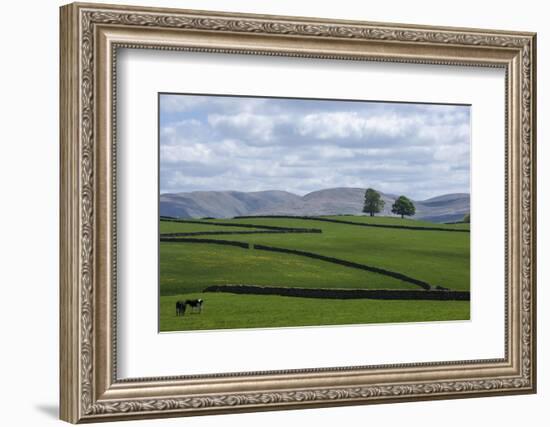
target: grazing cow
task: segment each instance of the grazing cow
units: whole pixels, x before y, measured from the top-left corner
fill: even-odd
[[[186,302],[182,301],[177,301],[176,304],[176,316],[183,316],[185,312],[186,308]]]
[[[192,312],[197,312],[200,314],[202,311],[203,300],[201,299],[195,299],[193,300],[187,300],[186,299],[185,304],[190,306]]]

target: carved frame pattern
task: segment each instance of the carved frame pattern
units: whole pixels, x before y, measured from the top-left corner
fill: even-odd
[[[399,25],[323,21],[294,18],[223,14],[204,12],[74,4],[62,8],[62,48],[65,52],[64,67],[78,66],[79,73],[75,74],[67,68],[62,73],[62,123],[72,126],[73,134],[62,135],[62,151],[67,150],[66,162],[77,160],[72,177],[62,177],[62,210],[70,211],[74,221],[62,225],[62,239],[72,235],[79,248],[62,258],[61,268],[68,272],[70,262],[74,263],[72,273],[77,282],[61,279],[62,304],[71,305],[62,316],[62,352],[72,347],[70,355],[63,358],[61,368],[70,370],[61,380],[61,414],[63,419],[74,422],[250,410],[409,400],[484,395],[498,393],[522,393],[535,391],[535,184],[534,180],[535,140],[534,100],[535,90],[535,34],[494,32],[445,28],[415,27]],[[497,49],[514,52],[519,63],[519,88],[520,148],[521,164],[519,180],[521,207],[516,224],[520,229],[521,286],[518,303],[520,326],[519,374],[503,377],[469,378],[441,381],[402,382],[397,379],[390,384],[370,384],[362,386],[304,387],[288,390],[269,390],[258,392],[219,393],[176,397],[102,398],[96,389],[97,350],[94,323],[97,310],[94,294],[98,285],[94,274],[96,227],[96,121],[96,48],[97,30],[101,25],[156,30],[198,31],[228,34],[286,36],[311,39],[375,41],[415,45]],[[335,54],[281,52],[249,49],[197,49],[205,51],[338,58]],[[464,61],[460,57],[439,60],[397,56],[392,58],[374,57],[369,59],[422,63],[440,63],[457,64]],[[465,63],[490,66],[490,62],[469,60]],[[149,48],[178,49],[173,46],[158,44]],[[62,299],[65,294],[72,295],[72,305]],[[116,362],[113,362],[113,384],[116,384]],[[345,54],[341,58],[365,60]],[[112,126],[117,124],[113,111]]]

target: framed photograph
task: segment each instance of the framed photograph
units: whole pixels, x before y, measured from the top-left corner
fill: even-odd
[[[73,4],[61,7],[61,213],[60,354],[61,418],[72,423],[299,408],[530,393],[536,392],[536,327],[535,33],[437,27],[90,4]]]
[[[464,320],[470,320],[470,105],[431,104],[372,101],[159,93],[159,146],[160,332],[252,328]],[[407,196],[392,194],[391,187],[407,192]]]

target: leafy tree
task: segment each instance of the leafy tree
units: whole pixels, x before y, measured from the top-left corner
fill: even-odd
[[[465,213],[463,220],[464,223],[470,223],[470,213],[466,214]]]
[[[365,193],[363,212],[368,213],[372,216],[376,213],[381,212],[385,204],[378,192],[371,188],[368,188]]]
[[[401,218],[404,218],[405,215],[410,216],[414,216],[416,211],[414,205],[411,200],[404,196],[399,196],[392,206],[392,213],[401,215]]]

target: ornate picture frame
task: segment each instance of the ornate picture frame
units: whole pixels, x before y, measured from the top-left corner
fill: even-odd
[[[532,33],[361,22],[76,3],[61,7],[60,122],[61,147],[60,290],[60,418],[71,423],[299,408],[530,393],[536,392],[536,184],[535,180],[536,132],[536,35]],[[331,368],[172,377],[122,379],[117,378],[116,208],[116,61],[118,48],[185,51],[423,64],[500,67],[506,71],[505,168],[506,206],[505,219],[505,358],[499,359],[370,366],[344,366]]]

